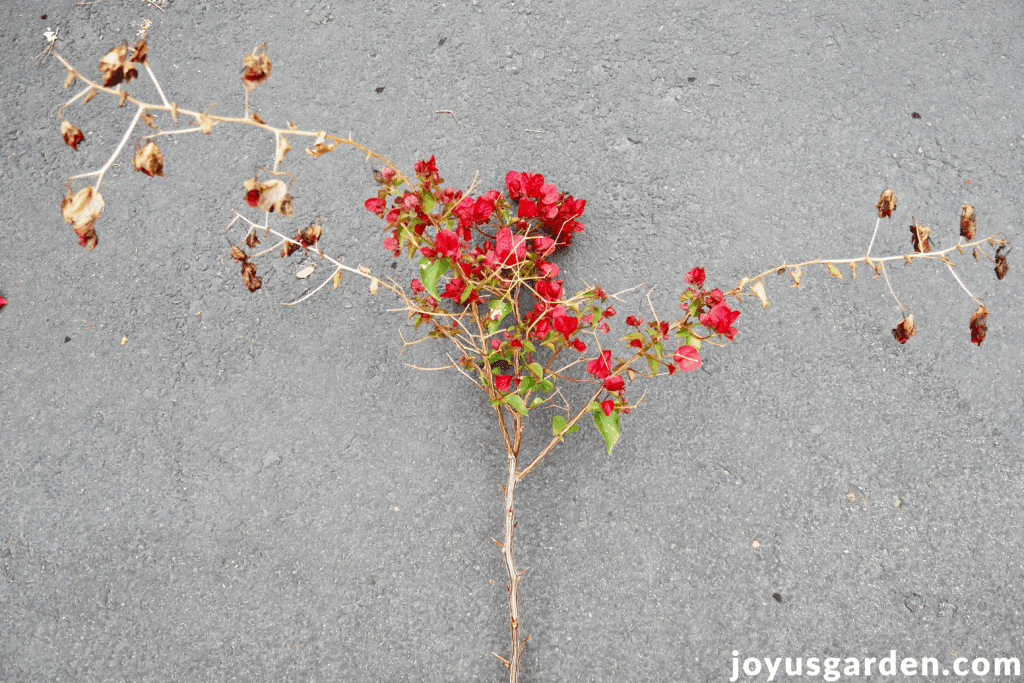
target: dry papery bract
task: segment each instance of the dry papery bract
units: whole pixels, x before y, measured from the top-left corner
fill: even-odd
[[[909,265],[924,259],[948,268],[962,289],[980,304],[971,317],[971,341],[980,345],[986,336],[988,310],[953,270],[952,253],[971,249],[996,263],[996,274],[1001,280],[1008,271],[1006,239],[996,235],[977,241],[974,206],[962,205],[960,239],[954,247],[932,252],[929,235],[933,231],[913,220],[910,253],[874,257],[871,252],[881,221],[896,212],[897,198],[892,188],[884,191],[875,208],[879,219],[863,256],[782,263],[751,278],[745,277],[727,292],[704,287],[705,271],[695,267],[684,279],[690,287],[679,297],[683,318],[665,319],[649,304],[651,318],[626,317],[625,356],[602,347],[614,346],[608,341],[609,321],[617,314],[608,300],[625,293],[609,294],[595,284],[571,295],[562,284],[570,281],[547,259],[559,244],[545,231],[542,209],[552,216],[579,201],[579,208],[551,234],[563,240],[562,229],[582,215],[584,202],[562,194],[544,176],[511,171],[507,178],[508,199],[495,190],[474,199],[475,181],[466,192],[444,187],[433,158],[417,162],[415,180],[403,175],[389,160],[353,140],[319,131],[299,130],[295,123],[281,128],[267,124],[249,108],[249,95],[271,75],[271,63],[263,43],[244,57],[245,115],[230,117],[210,114],[211,105],[201,112],[168,102],[148,65],[146,67],[163,104],[147,103],[130,97],[121,84],[139,76],[136,64],[148,64],[148,48],[143,40],[132,49],[126,43],[111,49],[100,62],[102,82],[94,82],[56,55],[68,70],[68,87],[79,78],[86,88],[62,107],[101,92],[115,96],[121,106],[131,103],[138,110],[123,139],[104,168],[70,178],[60,209],[82,245],[94,249],[97,243],[95,224],[105,205],[98,190],[140,120],[156,131],[136,141],[133,167],[151,177],[164,174],[164,159],[155,137],[201,131],[208,135],[222,123],[256,126],[273,136],[266,155],[274,160],[271,167],[257,166],[257,174],[242,181],[248,208],[261,212],[260,222],[237,212],[227,229],[245,230],[241,245],[231,244],[230,255],[240,266],[243,284],[251,292],[262,289],[254,261],[260,256],[301,252],[319,258],[318,264],[306,264],[295,276],[305,280],[320,269],[329,271],[322,283],[291,304],[302,302],[328,284],[338,288],[345,270],[369,281],[369,293],[390,289],[418,330],[422,323],[433,329],[423,339],[403,343],[403,349],[428,337],[455,345],[453,367],[485,393],[499,424],[509,465],[504,489],[505,534],[499,542],[509,581],[507,582],[510,652],[508,658],[497,655],[516,682],[527,637],[522,639],[518,599],[519,581],[525,570],[516,569],[513,551],[515,489],[587,417],[594,422],[610,452],[619,435],[619,415],[626,415],[640,403],[625,396],[635,381],[695,370],[701,366],[701,345],[728,345],[738,330],[731,325],[738,315],[724,299],[755,296],[763,308],[770,306],[765,276],[788,273],[799,288],[807,266],[821,265],[830,276],[843,281],[843,266],[855,277],[862,263],[884,278],[902,316],[892,335],[902,345],[916,334],[914,315],[897,300],[885,265],[898,262]],[[294,238],[271,226],[293,215],[293,198],[280,167],[290,147],[290,136],[310,138],[306,153],[317,159],[342,144],[359,150],[386,167],[372,171],[377,193],[363,206],[388,222],[384,244],[393,255],[406,248],[411,258],[421,256],[419,278],[410,282],[411,296],[396,281],[375,277],[367,267],[345,266],[322,248],[323,228],[319,217],[306,227],[296,228]],[[520,454],[527,415],[542,415],[551,422],[550,442],[531,460]],[[580,407],[555,386],[556,381],[588,382],[595,391]],[[163,131],[154,123],[153,112],[169,112],[176,124],[179,112],[195,123],[180,131]],[[61,136],[74,149],[84,140],[80,128],[61,119]],[[70,179],[95,177],[94,183],[74,193]],[[551,366],[559,354],[581,354],[563,367]],[[678,350],[662,347],[673,336],[682,338]],[[275,177],[260,181],[260,170]]]

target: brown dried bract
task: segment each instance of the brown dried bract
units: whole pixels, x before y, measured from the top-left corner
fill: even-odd
[[[930,253],[931,247],[928,236],[932,230],[916,222],[910,226],[910,231],[912,235],[912,245],[917,253]]]
[[[129,57],[129,45],[125,42],[115,47],[100,59],[99,69],[103,77],[103,85],[109,87],[139,77],[133,62]]]
[[[965,239],[969,241],[973,239],[976,233],[976,224],[975,207],[972,205],[963,205],[960,223],[960,233]]]
[[[996,261],[995,272],[998,279],[1002,280],[1008,272],[1009,268],[1007,258],[1008,251],[1006,243],[997,248],[995,256],[995,263]]]
[[[882,194],[880,199],[876,206],[880,218],[890,217],[892,213],[897,208],[897,199],[892,189],[886,189]]]
[[[264,211],[276,212],[283,216],[291,216],[293,211],[293,197],[288,193],[286,184],[276,178],[265,183],[260,183],[256,178],[244,180],[243,185],[247,191],[246,198],[249,205]]]
[[[294,241],[288,241],[282,246],[281,257],[288,257],[293,253],[301,248],[305,249],[307,254],[309,248],[314,248],[322,233],[322,230],[319,216],[315,223],[303,229],[298,229],[295,236]]]
[[[892,330],[894,338],[901,344],[905,344],[916,332],[916,328],[913,316],[912,314],[908,316]]]
[[[61,132],[65,143],[77,151],[77,145],[84,140],[84,136],[81,130],[76,126],[65,120],[61,124]]]
[[[129,58],[131,62],[145,63],[147,61],[148,53],[148,46],[146,40],[139,40],[134,48],[133,52]]]
[[[987,319],[988,313],[987,309],[984,305],[980,305],[976,311],[972,315],[970,320],[971,338],[971,342],[980,345],[985,339],[987,332]]]
[[[255,233],[255,231],[250,231],[245,238],[245,242],[247,246],[251,249],[260,243],[259,239]]]
[[[95,222],[102,212],[105,204],[99,192],[92,186],[88,186],[76,193],[72,193],[69,184],[66,195],[61,204],[62,214],[66,222],[74,225],[74,229],[79,238],[79,244],[92,250],[96,247],[98,240],[95,230]]]
[[[253,91],[270,76],[272,63],[265,53],[266,47],[266,42],[255,47],[253,52],[246,55],[243,61],[245,69],[241,77],[246,88],[249,92]]]
[[[235,245],[231,245],[230,254],[233,259],[241,263],[241,270],[244,283],[250,292],[254,292],[261,288],[262,284],[262,278],[256,275],[256,265],[248,261],[248,255],[240,248]]]
[[[151,177],[159,175],[164,177],[163,168],[163,161],[162,154],[157,144],[150,140],[144,147],[138,147],[132,161],[136,170],[142,172]]]

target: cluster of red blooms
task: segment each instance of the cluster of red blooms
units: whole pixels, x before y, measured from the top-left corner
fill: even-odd
[[[617,314],[615,308],[602,306],[608,295],[598,287],[592,287],[569,304],[557,266],[546,259],[559,247],[570,244],[574,233],[584,230],[580,218],[587,202],[562,193],[541,175],[511,171],[506,176],[507,198],[495,189],[473,199],[452,188],[444,188],[433,157],[415,164],[416,191],[399,191],[400,179],[390,167],[375,174],[382,188],[364,207],[389,223],[384,245],[396,257],[405,249],[411,258],[419,254],[420,277],[411,281],[411,289],[420,311],[417,323],[433,322],[435,335],[459,326],[457,320],[438,300],[449,299],[454,306],[489,306],[490,352],[478,361],[492,366],[494,386],[502,394],[519,391],[525,381],[529,391],[552,391],[553,385],[544,371],[516,378],[499,370],[525,353],[523,367],[531,363],[538,344],[556,353],[570,348],[581,354],[587,352],[587,344],[578,336],[581,331],[611,332],[608,320]],[[649,322],[643,331],[643,319],[628,315],[626,324],[637,329],[626,338],[647,359],[655,373],[659,367],[692,371],[701,365],[697,340],[666,354],[663,347],[671,329],[667,321]],[[698,268],[686,275],[695,314],[707,329],[732,339],[737,330],[731,326],[739,313],[728,309],[719,290],[703,291],[704,271]],[[602,350],[586,363],[586,372],[612,396],[599,404],[605,416],[629,411],[625,398],[624,362],[613,359],[611,350]],[[522,322],[498,333],[498,327],[511,312],[508,290],[523,285],[533,293],[534,306],[520,317]],[[463,358],[466,369],[480,364]],[[448,276],[442,291],[438,280]],[[483,240],[474,245],[475,233]]]
[[[733,340],[738,330],[731,325],[739,316],[741,312],[732,310],[724,300],[724,294],[718,289],[707,290],[701,289],[705,281],[705,271],[701,268],[694,268],[685,275],[684,279],[687,284],[693,285],[681,298],[680,308],[692,315],[697,315],[701,324],[715,333],[724,336],[729,340]],[[692,303],[688,304],[687,299],[697,304],[695,309]]]

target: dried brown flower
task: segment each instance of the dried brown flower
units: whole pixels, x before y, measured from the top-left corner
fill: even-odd
[[[254,48],[253,52],[245,56],[243,61],[245,69],[241,77],[246,88],[249,93],[253,91],[270,76],[272,63],[265,53],[266,43],[263,43]]]
[[[972,205],[963,205],[960,223],[960,233],[965,239],[969,241],[973,239],[976,233],[976,224],[975,207]]]
[[[1009,268],[1007,258],[1008,251],[1006,243],[997,248],[995,258],[996,265],[995,268],[995,272],[999,280],[1003,279],[1008,272]]]
[[[892,189],[886,189],[882,194],[880,199],[876,206],[880,218],[889,217],[896,208],[897,204],[897,199]]]
[[[982,303],[972,315],[970,320],[971,338],[971,342],[980,346],[987,334],[987,322],[988,310]]]
[[[930,253],[931,247],[928,236],[932,230],[920,224],[915,221],[910,227],[910,231],[912,235],[912,245],[917,253]]]
[[[61,124],[61,132],[65,143],[77,151],[77,145],[84,140],[84,136],[81,130],[76,126],[65,120]]]
[[[103,77],[103,84],[108,87],[117,85],[123,81],[126,82],[139,76],[133,62],[129,57],[129,48],[127,43],[123,43],[111,49],[100,61],[99,68]]]
[[[913,315],[909,315],[892,330],[893,336],[900,344],[904,344],[908,341],[910,337],[914,336],[916,332],[916,327]]]
[[[138,147],[132,161],[136,170],[142,172],[151,177],[159,175],[164,177],[163,168],[163,160],[161,151],[155,142],[150,141],[143,147]]]

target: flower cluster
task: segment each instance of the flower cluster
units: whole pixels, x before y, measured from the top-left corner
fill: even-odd
[[[587,202],[564,193],[540,174],[511,171],[505,177],[507,195],[493,189],[477,197],[445,186],[433,157],[415,163],[416,181],[406,187],[403,178],[390,169],[374,172],[380,191],[365,201],[365,208],[387,222],[383,246],[395,257],[403,252],[419,261],[419,277],[411,281],[410,317],[432,326],[429,335],[453,340],[463,353],[459,366],[474,374],[493,402],[501,402],[524,415],[533,407],[553,401],[556,382],[567,378],[565,370],[582,362],[586,373],[581,379],[595,386],[595,400],[589,405],[596,424],[610,447],[618,433],[618,415],[630,413],[626,384],[638,374],[648,377],[696,370],[701,364],[699,349],[703,337],[692,331],[698,324],[732,341],[738,312],[730,310],[720,289],[704,290],[705,271],[697,267],[685,277],[691,287],[681,300],[688,315],[674,323],[627,316],[626,325],[635,329],[623,337],[631,357],[619,358],[602,345],[601,337],[611,332],[610,320],[618,314],[605,291],[595,285],[575,294],[566,293],[559,266],[549,260],[557,248],[571,244],[572,236],[585,227],[579,221]],[[555,359],[564,352],[573,354],[562,370],[553,369]],[[674,351],[665,346],[673,332],[684,341]],[[564,420],[554,425],[555,437],[571,431]]]

